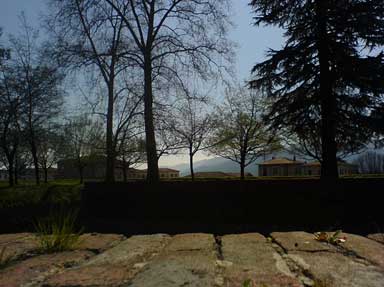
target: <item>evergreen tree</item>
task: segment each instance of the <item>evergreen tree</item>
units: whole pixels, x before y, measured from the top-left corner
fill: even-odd
[[[288,127],[294,132],[300,133],[304,126],[319,126],[319,140],[321,144],[322,166],[321,175],[323,179],[334,179],[338,177],[337,164],[338,138],[353,136],[353,141],[362,142],[368,140],[371,134],[366,132],[370,130],[372,111],[383,105],[379,98],[384,94],[384,55],[377,50],[384,45],[384,2],[380,0],[357,1],[353,0],[283,0],[254,0],[250,3],[255,14],[255,24],[275,25],[285,30],[286,44],[281,50],[270,50],[266,61],[256,65],[253,69],[256,78],[251,82],[251,86],[265,89],[273,102],[268,118],[275,128]],[[353,135],[349,132],[353,126]]]

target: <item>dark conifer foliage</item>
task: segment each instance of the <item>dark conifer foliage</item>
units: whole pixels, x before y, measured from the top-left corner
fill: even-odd
[[[264,88],[273,103],[267,117],[276,129],[285,125],[300,136],[305,136],[305,128],[315,127],[318,131],[321,144],[322,179],[334,179],[338,177],[337,166],[337,153],[341,146],[356,149],[371,138],[372,111],[377,110],[383,105],[384,85],[384,56],[382,50],[384,43],[384,0],[368,0],[364,1],[346,0],[333,1],[329,0],[253,0],[250,4],[255,14],[254,20],[256,25],[264,24],[277,26],[285,30],[286,43],[281,50],[270,50],[266,61],[258,64],[252,69],[255,77],[251,83],[251,87]]]

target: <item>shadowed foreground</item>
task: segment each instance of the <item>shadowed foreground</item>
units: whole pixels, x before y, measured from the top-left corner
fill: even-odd
[[[372,179],[343,179],[336,183],[325,183],[316,179],[255,180],[243,181],[234,180],[183,182],[161,182],[156,185],[149,185],[143,182],[107,184],[101,183],[87,183],[82,194],[82,213],[85,225],[92,231],[132,234],[170,233],[175,234],[179,233],[200,232],[219,234],[257,232],[265,234],[276,231],[304,230],[309,231],[341,229],[353,233],[364,234],[380,232],[384,229],[383,205],[384,199],[384,178]]]
[[[366,237],[350,234],[340,234],[347,241],[334,245],[316,240],[313,234],[302,232],[290,232],[282,233],[274,232],[267,238],[258,233],[254,233],[218,236],[200,233],[171,236],[164,234],[134,236],[127,238],[121,235],[111,234],[84,234],[73,251],[60,252],[52,254],[39,254],[36,238],[32,233],[8,234],[0,235],[0,246],[6,250],[2,258],[9,263],[0,269],[0,287],[29,286],[62,287],[75,286],[102,287],[135,286],[139,287],[224,286],[230,287],[255,286],[281,287],[294,286],[376,287],[383,286],[384,278],[384,234],[376,234]],[[247,280],[252,285],[243,285]]]

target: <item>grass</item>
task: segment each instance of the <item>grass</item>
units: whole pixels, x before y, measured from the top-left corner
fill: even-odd
[[[73,211],[68,212],[58,212],[51,215],[47,218],[37,220],[35,227],[39,244],[39,248],[42,253],[52,253],[65,251],[74,249],[79,242],[79,238],[83,229],[77,230],[76,225],[77,212]]]
[[[76,180],[58,180],[57,181],[53,181],[46,184],[35,185],[34,182],[28,181],[21,182],[18,186],[10,187],[4,182],[0,182],[0,209],[19,207],[38,204],[44,201],[52,203],[67,203],[80,201],[80,191],[82,187]]]
[[[255,283],[250,279],[245,280],[242,284],[242,287],[256,287]],[[263,287],[267,287],[267,285],[263,284],[259,285],[256,286]]]

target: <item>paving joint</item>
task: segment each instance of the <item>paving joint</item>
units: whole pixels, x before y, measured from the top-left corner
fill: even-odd
[[[271,234],[269,237],[272,240],[268,240],[268,242],[271,246],[279,255],[285,262],[287,265],[289,269],[302,284],[305,287],[310,287],[315,285],[316,279],[313,274],[303,268],[298,264],[291,258],[290,258],[288,254],[289,252],[286,248],[275,240]]]

